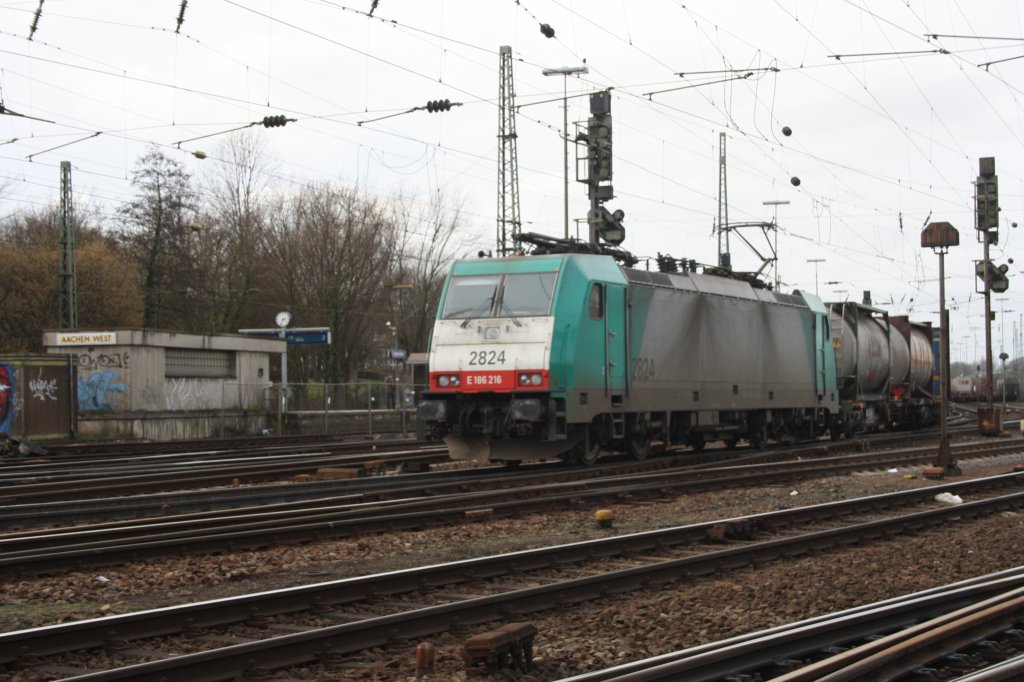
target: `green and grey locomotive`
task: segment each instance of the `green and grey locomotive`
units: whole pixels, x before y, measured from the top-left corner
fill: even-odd
[[[826,304],[808,292],[777,293],[749,279],[694,272],[655,272],[621,265],[609,254],[563,253],[456,261],[448,276],[431,336],[428,356],[429,384],[416,411],[420,438],[445,441],[453,459],[515,462],[553,457],[590,464],[607,451],[624,451],[641,460],[658,448],[687,445],[699,450],[712,441],[763,447],[770,439],[791,441],[855,433],[875,423],[892,426],[894,400],[926,399],[903,365],[894,367],[894,357],[915,353],[914,366],[931,365],[930,326],[906,324],[907,334],[883,312],[865,305]],[[910,334],[927,330],[926,359]]]

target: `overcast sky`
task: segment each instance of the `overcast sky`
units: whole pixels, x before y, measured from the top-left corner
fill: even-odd
[[[1024,218],[1024,13],[1018,0],[714,0],[244,0],[190,0],[177,33],[181,0],[0,0],[0,95],[5,109],[51,122],[0,115],[0,218],[57,201],[60,161],[71,161],[76,204],[110,208],[133,196],[128,178],[138,157],[153,143],[199,176],[218,162],[223,135],[177,144],[280,114],[299,119],[283,128],[256,128],[278,161],[274,180],[284,191],[310,181],[354,184],[376,195],[404,194],[426,204],[432,195],[465,202],[468,221],[459,238],[465,251],[496,248],[499,45],[512,47],[522,228],[559,237],[563,232],[562,86],[568,93],[570,129],[589,115],[587,93],[612,88],[615,199],[606,206],[626,212],[626,248],[642,258],[663,254],[716,263],[720,133],[726,135],[729,222],[777,221],[778,265],[765,270],[784,290],[817,290],[824,300],[860,299],[865,289],[888,311],[938,323],[938,257],[920,247],[920,232],[929,221],[948,221],[960,230],[961,244],[946,257],[947,301],[953,311],[952,358],[972,360],[983,351],[983,306],[973,272],[982,250],[973,227],[973,187],[980,157],[995,156],[1004,226],[992,259],[1004,264],[1024,238],[1010,223]],[[1024,253],[1020,255],[994,331],[996,350],[1015,351],[1011,336],[1024,317]],[[743,234],[763,255],[771,251],[757,228],[734,231],[730,245],[736,270],[757,270],[761,261],[738,235]],[[570,170],[570,231],[587,214],[586,190]],[[580,77],[542,76],[543,68],[586,65],[590,72]],[[462,104],[446,112],[407,111],[439,98]]]

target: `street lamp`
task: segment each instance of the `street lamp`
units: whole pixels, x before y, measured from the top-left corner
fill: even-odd
[[[940,338],[940,399],[941,403],[939,452],[936,466],[925,470],[925,476],[941,477],[945,474],[960,475],[960,469],[952,458],[949,443],[947,421],[949,394],[950,369],[949,356],[950,325],[945,300],[945,279],[944,258],[950,247],[959,246],[959,233],[949,222],[937,222],[928,224],[921,234],[921,248],[931,248],[939,257]]]
[[[569,236],[569,209],[568,188],[569,184],[568,175],[569,166],[568,149],[567,79],[568,75],[577,75],[589,73],[589,68],[584,65],[579,66],[570,66],[546,69],[541,72],[545,76],[563,75],[563,137],[564,159],[564,236],[567,240]]]

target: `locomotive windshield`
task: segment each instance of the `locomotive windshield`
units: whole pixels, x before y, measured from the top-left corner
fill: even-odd
[[[522,317],[545,316],[549,314],[556,275],[554,272],[496,275],[479,275],[454,277],[449,287],[442,313],[442,319],[467,319],[485,317]]]

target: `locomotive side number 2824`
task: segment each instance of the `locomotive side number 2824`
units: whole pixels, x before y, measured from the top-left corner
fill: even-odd
[[[470,355],[468,363],[471,366],[483,366],[504,365],[505,361],[505,351],[485,350],[479,351],[470,351]]]
[[[635,381],[649,381],[654,379],[654,359],[645,357],[638,357],[635,361],[633,376]]]

